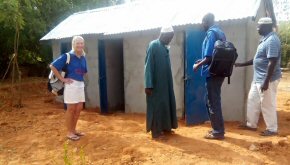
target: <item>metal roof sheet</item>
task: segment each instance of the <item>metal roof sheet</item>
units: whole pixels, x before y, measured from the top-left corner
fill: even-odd
[[[211,12],[215,15],[217,21],[221,21],[233,19],[238,19],[256,16],[257,10],[262,0],[148,0],[144,0],[126,4],[103,8],[79,12],[72,15],[67,18],[42,38],[40,40],[46,40],[66,38],[76,35],[91,34],[99,34],[108,35],[147,30],[159,28],[165,24],[169,24],[176,26],[201,23],[201,19],[206,13]]]

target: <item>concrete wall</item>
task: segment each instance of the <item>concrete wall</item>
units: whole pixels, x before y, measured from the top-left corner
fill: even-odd
[[[55,59],[59,57],[61,48],[60,41],[61,40],[53,40],[52,43],[52,47],[53,59]]]
[[[185,103],[184,96],[184,33],[182,32],[177,32],[174,37],[170,45],[170,52],[171,56],[170,58],[171,60],[172,72],[176,101],[177,116],[180,117],[181,117],[184,111],[184,106],[185,108],[184,101]]]
[[[243,68],[234,68],[231,78],[231,82],[232,83],[228,84],[228,80],[226,77],[223,84],[222,89],[222,96],[221,94],[222,102],[222,106],[224,119],[228,121],[244,121],[245,105],[245,99],[246,95],[245,90],[245,82],[244,80],[246,75]],[[245,19],[237,21],[231,21],[221,22],[220,24],[226,35],[228,41],[232,42],[235,46],[237,50],[238,56],[237,61],[242,61],[246,58],[247,54],[247,20]]]
[[[266,13],[264,3],[261,4],[259,8],[257,13],[256,18],[250,18],[248,19],[247,28],[247,54],[244,60],[245,61],[247,61],[253,59],[255,55],[257,47],[258,47],[261,36],[260,37],[257,31],[257,23],[260,18],[266,16]],[[246,75],[244,80],[245,82],[245,104],[245,108],[244,113],[245,111],[244,118],[245,120],[243,121],[246,121],[246,116],[247,106],[246,108],[247,100],[248,92],[249,92],[251,84],[253,77],[253,66],[249,66],[244,68],[244,71]]]
[[[227,84],[227,79],[226,78],[222,88],[222,103],[223,113],[225,120],[230,121],[246,121],[246,114],[247,98],[253,76],[253,66],[249,66],[247,67],[239,68],[235,68],[234,67],[230,85]],[[258,11],[256,19],[252,18],[245,19],[237,21],[228,21],[221,23],[221,26],[224,30],[227,36],[227,40],[228,40],[234,43],[237,49],[239,55],[237,61],[238,62],[244,62],[253,59],[259,42],[260,37],[256,29],[257,25],[257,20],[265,15],[265,9],[263,5],[261,5]]]
[[[124,110],[124,84],[123,63],[123,44],[122,40],[107,40],[105,43],[106,59],[106,63],[107,87],[108,105],[110,110]]]
[[[61,52],[61,40],[53,40],[52,42],[52,46],[53,60],[54,60],[60,56]],[[56,96],[55,98],[57,102],[63,102],[63,96]]]
[[[144,90],[144,65],[146,54],[146,49],[150,41],[158,38],[159,32],[152,33],[140,33],[133,37],[124,37],[124,68],[125,82],[124,86],[125,90],[125,108],[126,112],[146,113],[146,100]],[[174,37],[170,45],[170,56],[172,67],[172,71],[174,83],[174,88],[176,99],[176,103],[178,116],[181,116],[182,112],[184,108],[184,83],[182,78],[184,74],[183,45],[183,39],[184,41],[183,33],[177,33]]]
[[[86,85],[86,106],[92,108],[99,108],[100,106],[99,87],[99,82],[98,55],[98,43],[97,38],[91,37],[93,38],[84,38],[86,47],[85,49],[86,51],[86,56],[88,71],[88,76],[85,81]]]
[[[125,95],[126,104],[125,105],[126,112],[131,112],[146,113],[146,107],[144,89],[144,75],[143,71],[144,67],[144,61],[146,54],[146,49],[149,42],[158,37],[158,32],[153,34],[140,34],[137,36],[124,38],[124,55]],[[249,73],[247,72],[248,68],[234,68],[232,77],[231,78],[231,84],[227,84],[227,78],[226,78],[222,88],[222,104],[224,119],[228,121],[245,121],[245,113],[246,103],[248,84],[250,84]],[[237,49],[239,56],[237,61],[243,61],[248,58],[248,53],[255,52],[257,39],[251,28],[249,32],[248,28],[249,24],[247,19],[235,21],[227,21],[218,23],[225,32],[228,40],[234,43]],[[184,72],[184,36],[183,32],[178,32],[172,41],[170,50],[175,93],[176,97],[178,116],[180,116],[184,110],[184,82],[183,78]]]
[[[131,113],[133,112],[142,113],[146,113],[146,100],[144,92],[144,64],[146,53],[146,49],[149,42],[157,37],[159,35],[143,35],[139,34],[139,36],[129,37],[124,38],[123,42],[124,60],[124,79],[125,101],[125,112]]]

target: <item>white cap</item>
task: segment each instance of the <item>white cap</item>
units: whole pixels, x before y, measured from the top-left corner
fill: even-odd
[[[271,18],[269,17],[262,17],[264,18],[260,18],[258,22],[258,24],[272,24],[273,23]]]
[[[173,27],[170,25],[165,25],[167,26],[163,26],[161,29],[161,33],[169,33],[174,32]]]

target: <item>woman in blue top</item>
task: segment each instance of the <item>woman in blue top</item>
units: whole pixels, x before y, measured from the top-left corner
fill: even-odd
[[[77,123],[80,113],[83,108],[83,103],[85,102],[84,83],[84,76],[87,72],[87,68],[85,56],[84,51],[84,39],[80,36],[75,36],[72,40],[72,49],[69,53],[70,55],[70,61],[66,68],[66,76],[62,77],[59,72],[65,67],[67,58],[66,54],[61,55],[60,57],[53,62],[50,66],[51,69],[57,77],[60,80],[65,83],[64,94],[64,101],[67,105],[67,110],[65,114],[65,122],[67,129],[67,138],[71,140],[79,140],[80,136],[84,136],[84,133],[76,131],[76,127]]]

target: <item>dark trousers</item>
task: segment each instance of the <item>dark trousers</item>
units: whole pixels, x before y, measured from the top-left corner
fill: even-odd
[[[221,87],[224,80],[224,77],[209,77],[206,79],[207,97],[207,106],[209,117],[211,122],[212,130],[214,135],[221,135],[223,136],[225,132],[224,131],[224,122],[222,113],[221,102]]]

